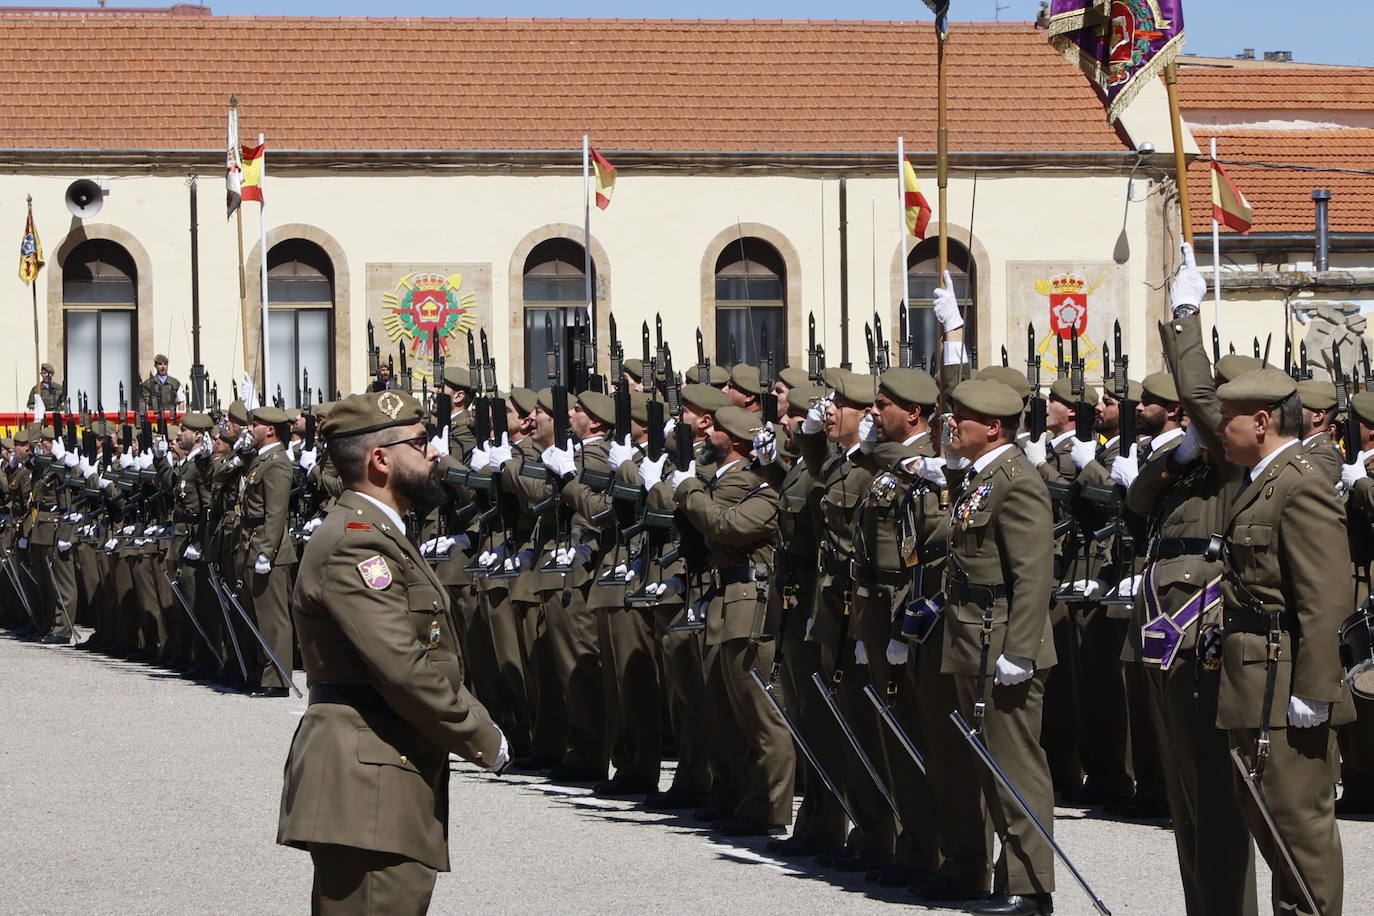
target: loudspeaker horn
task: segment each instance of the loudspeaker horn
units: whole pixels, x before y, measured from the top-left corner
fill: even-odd
[[[65,194],[65,204],[70,213],[78,218],[83,219],[94,217],[101,211],[106,192],[101,185],[90,179],[80,179],[70,184]]]

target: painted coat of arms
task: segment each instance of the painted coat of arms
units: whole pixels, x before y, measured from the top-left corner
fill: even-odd
[[[1086,276],[1065,271],[1046,280],[1036,279],[1036,291],[1049,298],[1050,333],[1039,342],[1037,349],[1052,371],[1057,369],[1057,349],[1056,338],[1067,341],[1077,336],[1080,356],[1085,360],[1085,369],[1094,369],[1100,362],[1097,348],[1087,335],[1089,298],[1102,284],[1102,279],[1090,286]],[[1056,353],[1049,352],[1052,345],[1056,346]]]
[[[476,328],[476,293],[463,291],[463,277],[461,272],[446,276],[436,272],[407,273],[397,284],[394,290],[381,296],[385,316],[382,324],[389,339],[400,342],[413,356],[426,358],[431,366],[436,355],[433,350],[436,341],[442,356],[451,352],[453,338]],[[432,378],[429,369],[417,361],[414,372],[422,378]]]

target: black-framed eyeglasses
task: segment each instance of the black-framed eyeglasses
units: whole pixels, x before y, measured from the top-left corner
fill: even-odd
[[[423,433],[416,436],[408,438],[380,444],[376,447],[383,448],[401,445],[409,445],[415,448],[423,454],[427,449],[430,441],[428,433]]]

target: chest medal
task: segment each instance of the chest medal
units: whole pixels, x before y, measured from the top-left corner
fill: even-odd
[[[429,649],[435,649],[439,647],[441,634],[441,629],[437,618],[432,618],[429,628],[428,641],[425,648]]]
[[[993,484],[985,483],[980,485],[958,502],[954,510],[954,521],[960,528],[967,529],[972,518],[982,507],[986,500],[993,490]]]

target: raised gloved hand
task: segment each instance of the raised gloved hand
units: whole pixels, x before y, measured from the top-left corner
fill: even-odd
[[[1180,466],[1189,464],[1197,458],[1203,449],[1204,444],[1196,424],[1189,422],[1184,435],[1178,446],[1170,454],[1171,460]]]
[[[80,456],[78,463],[78,468],[81,475],[84,479],[95,473],[95,467],[88,462],[84,456]]]
[[[696,478],[696,462],[694,460],[689,462],[688,467],[682,470],[674,471],[671,476],[671,483],[675,491],[684,483],[688,480]]]
[[[141,470],[151,468],[153,459],[152,453],[144,453],[139,455],[134,459],[136,467]]]
[[[1113,460],[1109,474],[1111,480],[1129,489],[1139,474],[1138,445],[1133,443],[1127,455],[1119,455]]]
[[[316,517],[308,520],[302,525],[303,529],[307,534],[311,534],[323,524],[324,520],[322,517]]]
[[[908,643],[902,640],[894,639],[890,639],[885,650],[885,655],[890,666],[899,666],[906,663],[909,657],[909,647]]]
[[[933,311],[942,328],[946,333],[957,330],[963,327],[964,323],[953,288],[952,280],[947,269],[943,275],[943,286],[935,290],[933,300]]]
[[[645,587],[645,594],[661,600],[666,600],[682,593],[683,589],[682,580],[677,576],[664,581],[650,584]]]
[[[165,437],[158,436],[153,439],[152,449],[156,457],[163,457],[167,454],[168,445]]]
[[[801,425],[801,432],[805,434],[814,434],[819,433],[824,429],[826,424],[827,408],[830,403],[830,398],[821,398],[810,404]]]
[[[677,424],[677,419],[669,417],[664,424],[663,431],[664,441],[670,441]]]
[[[134,456],[127,451],[120,454],[118,458],[118,462],[120,469],[125,470],[132,468],[134,464]]]
[[[1327,720],[1330,710],[1330,702],[1306,699],[1292,694],[1289,703],[1287,717],[1288,725],[1299,728],[1311,728],[1319,725]]]
[[[860,639],[855,639],[853,648],[854,660],[857,665],[868,666],[869,662],[865,643]]]
[[[470,470],[476,472],[481,472],[486,470],[490,465],[490,454],[488,448],[485,444],[479,444],[471,453],[467,463]]]
[[[270,562],[265,554],[259,554],[254,565],[254,572],[258,574],[263,575],[270,573],[272,568]]]
[[[645,458],[639,463],[639,479],[646,492],[662,481],[664,471],[667,460],[667,455],[663,454],[656,460]]]
[[[577,473],[572,444],[570,441],[566,447],[552,446],[543,450],[541,454],[541,459],[545,466],[558,477],[564,478]]]
[[[52,440],[51,451],[51,456],[55,459],[61,461],[67,453],[65,448],[65,444],[60,436],[58,436]]]
[[[760,465],[771,465],[777,461],[777,447],[776,436],[771,425],[766,424],[755,433],[753,440],[753,453]]]
[[[1091,439],[1084,441],[1075,438],[1071,440],[1070,457],[1073,463],[1080,471],[1097,456],[1097,443]]]
[[[449,436],[449,428],[446,424],[430,441],[430,446],[440,455],[450,455]]]
[[[214,447],[214,440],[209,432],[205,432],[201,435],[198,446],[202,455],[208,457],[213,455]]]
[[[1006,686],[1014,686],[1027,680],[1034,674],[1034,660],[1018,656],[1003,654],[997,659],[994,683]]]
[[[950,446],[952,433],[952,425],[947,420],[949,415],[942,415],[939,424],[940,428],[941,454],[944,459],[946,468],[957,471],[969,468],[973,464],[970,460],[953,452]]]
[[[861,451],[865,454],[871,454],[879,442],[879,427],[873,414],[865,412],[859,422],[859,444]]]
[[[241,431],[234,444],[234,450],[241,455],[253,450],[253,438],[251,432],[248,427],[244,427]]]
[[[1037,467],[1047,462],[1048,444],[1048,432],[1037,438],[1027,438],[1022,445],[1024,454],[1033,467]]]
[[[1141,574],[1136,574],[1122,579],[1118,583],[1116,589],[1117,596],[1123,598],[1134,598],[1142,580]]]
[[[511,460],[513,455],[508,434],[503,432],[500,437],[499,442],[490,445],[487,449],[489,460],[489,467],[494,471],[499,471],[505,464]]]
[[[184,550],[182,555],[183,559],[190,561],[195,561],[200,559],[202,555],[201,552],[197,546],[193,544],[188,544]]]
[[[1357,481],[1368,477],[1365,461],[1365,454],[1361,453],[1354,464],[1341,463],[1340,472],[1341,491],[1350,491]]]
[[[930,456],[919,456],[905,460],[902,464],[907,472],[931,483],[942,486],[946,483],[945,471],[946,461],[942,458]]]
[[[614,472],[624,463],[633,459],[636,450],[632,444],[631,436],[627,435],[623,442],[611,441],[607,453],[607,458],[610,469]]]
[[[1206,296],[1207,284],[1197,267],[1192,245],[1185,242],[1180,247],[1182,258],[1182,264],[1170,283],[1169,289],[1171,309],[1181,306],[1198,306]]]
[[[59,552],[65,552],[69,550],[72,545],[70,541],[58,539],[56,543]]]
[[[298,464],[304,471],[309,472],[317,463],[318,458],[317,449],[311,448],[303,448],[298,459]]]

